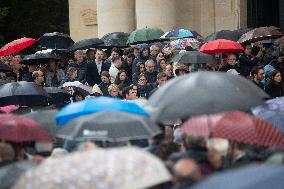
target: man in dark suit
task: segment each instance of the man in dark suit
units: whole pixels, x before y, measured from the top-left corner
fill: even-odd
[[[96,85],[94,84],[99,84],[101,82],[101,78],[100,76],[102,71],[108,71],[109,68],[108,67],[103,61],[104,52],[102,50],[98,49],[96,52],[95,56],[95,60],[94,63],[88,63],[87,67],[86,78],[87,83],[91,86]]]

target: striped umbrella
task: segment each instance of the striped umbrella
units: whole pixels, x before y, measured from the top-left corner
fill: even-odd
[[[284,149],[284,135],[270,123],[245,113],[236,111],[237,112],[230,112],[213,115],[207,115],[192,117],[181,126],[181,131],[188,134],[196,136],[202,136],[228,139],[228,140],[241,143],[269,147],[274,147],[276,146]]]

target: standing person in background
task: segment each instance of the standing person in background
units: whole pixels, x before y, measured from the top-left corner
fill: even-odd
[[[48,87],[58,87],[61,82],[65,77],[64,71],[63,70],[58,68],[58,66],[57,62],[54,61],[56,60],[50,60],[48,64],[46,73],[45,74],[45,86]]]
[[[82,50],[77,50],[75,53],[75,57],[76,61],[74,65],[69,65],[76,68],[78,73],[77,80],[81,82],[82,83],[84,83],[86,80],[85,81],[87,69],[87,64],[85,60],[84,62],[84,54]]]
[[[93,49],[89,49],[86,51],[87,59],[87,63],[93,63],[95,60],[95,50]]]
[[[102,82],[98,85],[103,94],[103,96],[109,96],[108,87],[109,87],[111,83],[110,82],[110,75],[108,71],[103,71],[101,74],[101,78]]]
[[[270,80],[268,86],[265,87],[265,92],[267,92],[271,97],[272,98],[280,97],[284,95],[284,89],[282,81],[281,73],[277,70],[275,70],[271,72],[269,78],[270,76]]]
[[[122,61],[121,57],[117,56],[112,58],[112,62],[111,66],[109,70],[109,73],[111,77],[111,83],[114,83],[116,77],[122,65]]]
[[[39,71],[34,71],[32,74],[32,76],[33,82],[40,86],[42,86],[44,81],[44,76],[43,72]]]
[[[114,82],[114,84],[119,85],[123,85],[122,89],[123,88],[128,86],[132,83],[131,82],[128,78],[126,74],[126,71],[124,70],[120,70],[118,73]]]

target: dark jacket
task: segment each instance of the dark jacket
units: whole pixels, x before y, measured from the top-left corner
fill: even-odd
[[[103,94],[103,96],[109,96],[108,88],[110,85],[110,83],[106,84],[106,83],[101,82],[98,86],[101,90]]]
[[[74,67],[77,69],[77,80],[83,83],[87,80],[85,80],[86,78],[87,64],[85,61],[79,64],[76,63],[69,66]]]
[[[217,71],[226,72],[231,69],[236,69],[234,70],[238,71],[238,67],[235,65],[226,64],[226,65],[222,67]]]
[[[134,60],[133,64],[132,65],[132,75],[137,72],[139,71],[139,67],[138,67],[140,63],[144,63],[149,59],[148,55],[147,57],[140,57]]]
[[[152,87],[148,84],[145,85],[141,86],[143,85],[138,85],[138,95],[141,97],[149,98],[150,92],[152,91]]]
[[[283,87],[280,85],[275,85],[274,83],[270,82],[265,88],[265,92],[269,94],[272,97],[270,98],[274,98],[279,97],[284,95]]]
[[[260,60],[256,57],[249,56],[244,53],[240,55],[239,60],[239,70],[240,74],[244,76],[244,77],[248,77],[250,74],[250,72],[254,66],[258,66],[260,64]]]
[[[157,81],[157,74],[159,74],[155,71],[151,73],[146,71],[145,73],[145,77],[147,78],[148,83],[153,84]]]
[[[87,83],[91,86],[95,85],[96,84],[100,84],[101,82],[101,80],[100,73],[98,73],[98,69],[97,68],[96,63],[89,63],[88,65],[87,63],[86,79]],[[107,64],[103,63],[102,64],[101,72],[104,71],[108,71],[108,69],[109,69]]]

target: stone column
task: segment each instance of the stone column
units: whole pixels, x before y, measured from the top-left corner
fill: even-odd
[[[148,28],[152,27],[156,27],[160,28],[165,32],[175,28],[175,0],[136,0],[136,20],[137,28],[143,28],[148,27]]]
[[[97,0],[79,0],[81,1],[75,0],[69,0],[69,20],[70,34],[71,38],[75,41],[79,41],[79,40],[97,37],[98,30],[97,19],[97,9],[96,4]]]
[[[215,12],[215,0],[200,0],[200,7],[201,5],[200,12],[200,28],[201,34],[205,37],[212,33],[216,30],[215,17],[216,13]]]
[[[135,29],[135,0],[97,0],[98,22],[98,36],[101,37],[106,34],[112,32],[125,32],[129,33]]]

